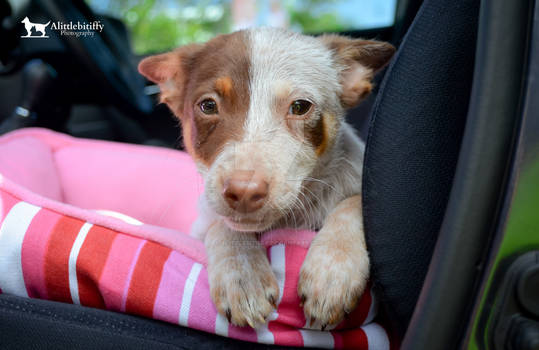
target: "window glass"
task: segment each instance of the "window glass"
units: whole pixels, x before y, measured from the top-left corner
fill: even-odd
[[[391,26],[394,20],[396,4],[396,0],[338,0],[328,1],[312,0],[286,1],[268,0],[208,0],[204,1],[184,0],[149,0],[145,1],[125,0],[86,0],[94,11],[121,19],[130,30],[135,53],[140,54],[164,51],[188,43],[205,41],[218,34],[225,33],[252,26],[267,26],[286,27],[296,31],[307,33],[333,32]]]

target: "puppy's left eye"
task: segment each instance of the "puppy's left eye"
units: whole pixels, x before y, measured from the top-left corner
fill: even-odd
[[[217,114],[218,112],[217,104],[215,100],[211,99],[206,99],[199,103],[199,106],[202,112],[209,115],[212,114]]]
[[[289,114],[298,115],[303,115],[305,114],[311,109],[312,103],[308,101],[304,100],[297,100],[293,102],[292,103],[289,108]]]

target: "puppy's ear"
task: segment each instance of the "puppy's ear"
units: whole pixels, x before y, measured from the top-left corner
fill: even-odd
[[[332,50],[336,61],[341,67],[341,83],[342,87],[341,102],[346,109],[356,105],[369,94],[372,88],[371,81],[377,71],[381,69],[389,62],[395,51],[395,47],[388,43],[372,40],[352,39],[347,37],[336,35],[324,35],[319,38],[326,46]]]
[[[202,46],[198,44],[188,45],[167,53],[146,57],[139,63],[138,68],[139,72],[149,80],[159,85],[161,91],[160,98],[160,103],[166,103],[169,107],[176,115],[180,115],[183,108],[184,91],[189,72],[189,63],[191,56]]]

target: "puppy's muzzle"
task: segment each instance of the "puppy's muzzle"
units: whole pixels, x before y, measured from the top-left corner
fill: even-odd
[[[223,183],[223,196],[229,207],[240,213],[252,213],[263,207],[269,192],[269,183],[259,172],[252,170],[235,170]]]

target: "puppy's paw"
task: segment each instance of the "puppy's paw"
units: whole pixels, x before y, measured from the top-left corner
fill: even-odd
[[[248,325],[255,328],[265,323],[266,319],[274,308],[279,296],[279,288],[266,256],[262,249],[252,249],[237,256],[231,256],[215,264],[209,274],[211,295],[219,313],[226,317],[232,323],[239,326]]]
[[[311,326],[324,329],[328,326],[340,323],[347,314],[353,311],[365,289],[369,274],[369,261],[367,252],[363,247],[353,251],[341,245],[324,242],[314,242],[309,251],[301,269],[298,287],[298,294],[303,305],[305,315]]]

